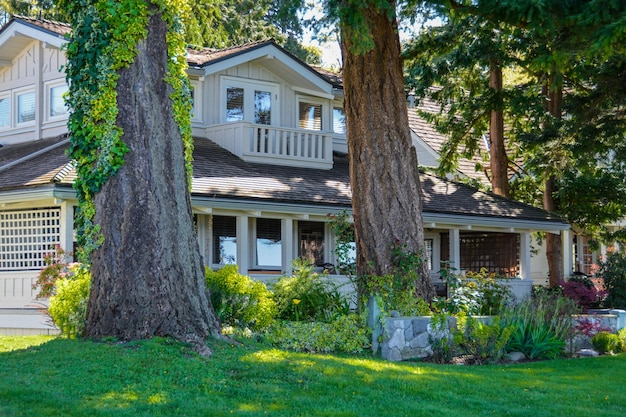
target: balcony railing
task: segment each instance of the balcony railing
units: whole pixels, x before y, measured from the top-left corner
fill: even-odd
[[[206,128],[206,136],[224,148],[248,162],[322,169],[331,169],[333,165],[333,138],[330,133],[324,132],[253,124],[245,122],[237,122],[210,126]]]

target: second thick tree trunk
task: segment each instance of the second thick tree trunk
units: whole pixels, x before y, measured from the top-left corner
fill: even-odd
[[[418,294],[429,301],[434,295],[434,289],[430,281],[424,252],[424,234],[422,222],[422,200],[416,152],[412,145],[405,98],[404,81],[400,57],[400,46],[395,19],[390,19],[388,11],[378,11],[373,5],[362,12],[370,30],[374,46],[364,54],[355,50],[360,48],[347,22],[342,25],[342,52],[344,60],[344,85],[350,171],[357,249],[357,274],[386,275],[393,271],[392,249],[396,245],[406,245],[406,250],[424,254],[424,261],[419,271]]]

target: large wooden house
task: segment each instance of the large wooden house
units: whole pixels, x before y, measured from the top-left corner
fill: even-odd
[[[206,265],[215,268],[235,262],[242,273],[264,280],[291,272],[291,261],[304,256],[318,265],[335,264],[335,239],[327,222],[327,214],[352,210],[343,106],[343,90],[340,79],[308,66],[270,40],[222,50],[188,50],[188,63],[194,103],[192,118],[195,147],[192,193],[191,198],[199,245]],[[68,88],[62,68],[66,62],[63,46],[70,28],[64,24],[14,16],[0,31],[0,309],[31,307],[35,294],[31,284],[43,265],[43,257],[57,245],[72,251],[75,239],[73,221],[77,198],[71,184],[75,177],[74,165],[65,154],[69,143],[66,125],[69,112],[62,97]],[[459,270],[487,269],[514,278],[523,286],[530,286],[544,271],[533,271],[534,260],[531,248],[531,233],[538,231],[568,235],[570,227],[555,215],[536,208],[476,190],[468,186],[424,173],[421,180],[424,193],[424,222],[428,262],[433,281],[437,281],[441,261],[448,260]],[[413,140],[421,164],[434,165],[438,156],[435,148],[415,121]],[[565,265],[571,265],[571,258],[566,256]]]

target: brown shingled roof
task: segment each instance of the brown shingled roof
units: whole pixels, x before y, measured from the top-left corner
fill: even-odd
[[[196,139],[194,155],[193,195],[238,200],[294,203],[306,205],[334,205],[348,208],[351,204],[348,162],[346,155],[336,155],[333,169],[325,170],[246,163],[208,139]],[[423,207],[425,213],[473,216],[485,216],[503,219],[561,222],[559,217],[540,209],[481,191],[466,185],[442,179],[427,173],[421,173],[421,179],[424,196]],[[61,186],[69,187],[76,174],[68,166],[69,160],[65,153],[66,145],[50,149],[45,153],[4,170],[0,167],[0,191],[51,184],[55,182]],[[23,149],[18,152],[18,145],[0,147],[0,161],[8,161],[11,155],[23,155]],[[31,142],[31,150],[42,150],[55,142],[43,141]]]
[[[14,15],[11,20],[21,21],[26,24],[40,28],[58,35],[65,36],[71,32],[71,28],[68,24],[44,19],[40,19],[29,17],[22,16],[18,15]]]

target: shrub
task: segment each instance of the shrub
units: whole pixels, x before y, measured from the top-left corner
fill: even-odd
[[[445,271],[447,273],[442,273],[442,278],[448,286],[448,297],[440,297],[434,299],[434,306],[437,310],[451,314],[455,314],[462,313],[468,315],[492,315],[497,314],[501,311],[503,307],[511,301],[512,297],[509,287],[498,281],[503,278],[482,268],[480,271],[476,272],[469,271],[463,276]]]
[[[320,353],[340,352],[349,353],[361,353],[371,345],[371,330],[364,324],[362,319],[356,314],[343,315],[328,323],[318,322],[277,321],[265,332],[265,340],[272,345],[282,349],[301,352]]]
[[[621,351],[626,352],[626,328],[623,328],[619,330],[617,334],[621,344]]]
[[[55,288],[55,284],[58,279],[68,277],[70,274],[70,268],[73,264],[71,263],[72,259],[72,255],[61,248],[61,246],[57,244],[54,251],[43,256],[44,265],[45,265],[39,273],[35,282],[33,285],[33,289],[39,288],[39,291],[36,296],[37,299],[44,298],[49,298],[54,294]]]
[[[606,295],[606,291],[599,291],[590,279],[584,276],[582,277],[573,277],[566,281],[561,281],[559,284],[562,289],[564,295],[576,301],[584,313],[589,309],[599,307]]]
[[[57,279],[55,283],[55,293],[50,299],[49,304],[48,313],[56,325],[61,331],[65,335],[72,338],[83,335],[85,327],[86,314],[91,282],[91,274],[86,268],[79,264],[75,264],[70,268],[68,277]]]
[[[507,345],[515,328],[514,326],[501,326],[500,319],[496,316],[491,323],[484,323],[473,317],[467,317],[466,319],[459,322],[462,338],[460,342],[460,346],[464,354],[470,355],[476,363],[497,362],[503,358],[505,351]]]
[[[571,332],[572,321],[571,316],[579,312],[578,306],[570,298],[562,296],[560,293],[542,290],[537,290],[532,297],[527,297],[518,304],[507,308],[501,313],[502,325],[507,326],[513,326],[513,332],[506,348],[508,352],[517,351],[521,352],[531,359],[550,359],[558,357],[564,352],[567,339]]]
[[[285,320],[325,321],[330,323],[336,317],[349,313],[350,307],[348,300],[342,296],[337,286],[333,283],[324,279],[318,274],[313,272],[313,266],[306,260],[294,260],[294,275],[290,277],[283,277],[274,284],[272,288],[278,311],[278,317]]]
[[[263,283],[253,280],[249,277],[238,273],[237,265],[229,265],[216,271],[206,268],[206,280],[211,296],[212,306],[223,325],[238,327],[244,329],[248,328],[256,330],[262,329],[270,325],[276,316],[278,310],[270,292]]]
[[[592,345],[596,351],[597,351],[601,354],[611,354],[618,353],[622,351],[622,345],[620,339],[617,334],[612,333],[608,332],[602,331],[593,336],[591,340]]]
[[[459,354],[459,347],[462,337],[461,333],[449,328],[448,315],[439,313],[432,316],[428,334],[429,341],[432,351],[431,360],[436,363],[447,363],[451,361],[453,357]]]
[[[613,253],[607,253],[607,260],[601,263],[599,273],[603,278],[605,287],[607,294],[604,304],[606,307],[624,309],[626,308],[626,254]]]

